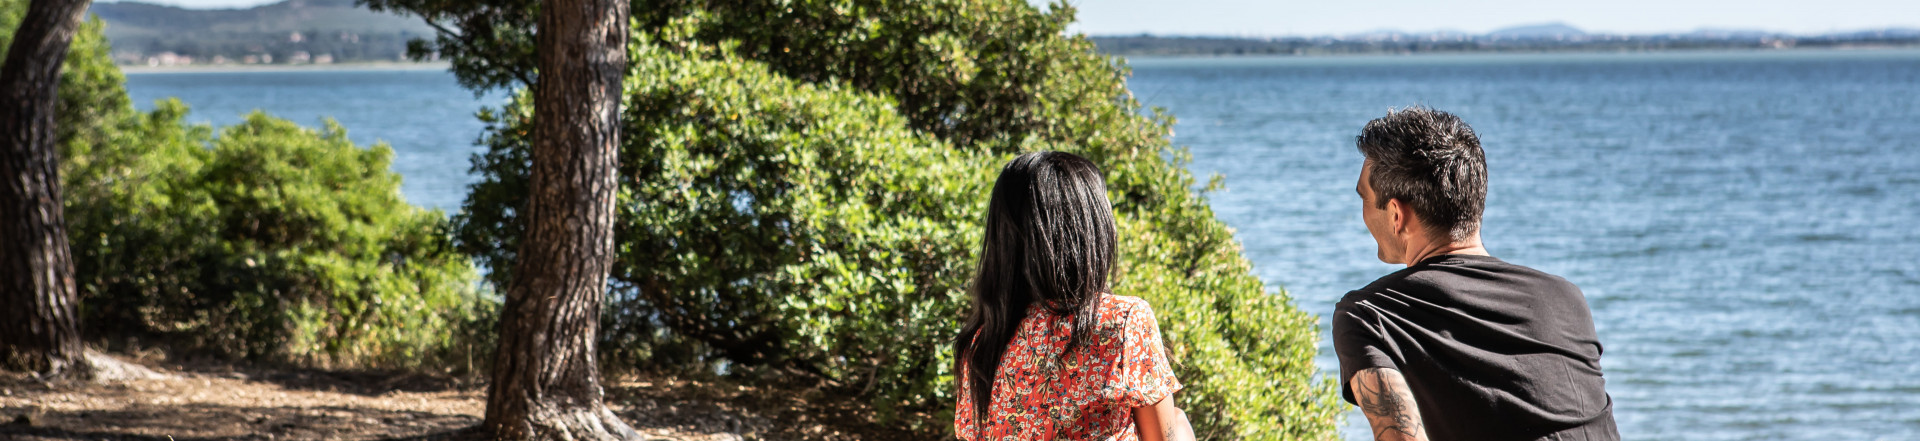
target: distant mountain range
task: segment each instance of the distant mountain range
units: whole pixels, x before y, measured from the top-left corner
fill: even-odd
[[[1651,34],[1620,34],[1592,33],[1561,23],[1549,23],[1505,28],[1478,35],[1455,31],[1422,32],[1378,31],[1341,36],[1285,37],[1156,36],[1144,35],[1091,37],[1101,51],[1115,55],[1184,56],[1296,55],[1388,53],[1647,51],[1704,49],[1746,49],[1920,47],[1920,29],[1899,28],[1814,35],[1798,35],[1763,31],[1706,29],[1683,33]]]
[[[106,34],[112,43],[115,60],[124,64],[169,65],[188,64],[283,64],[373,61],[404,61],[407,40],[433,37],[433,30],[416,18],[375,12],[356,6],[352,0],[291,0],[244,9],[199,10],[130,1],[94,3],[90,10],[108,24]]]
[[[244,9],[199,10],[131,1],[95,2],[91,11],[109,24],[106,32],[113,45],[116,62],[136,65],[287,64],[383,61],[405,61],[406,43],[415,38],[433,38],[435,32],[417,18],[374,12],[355,5],[353,0],[291,0]],[[1340,36],[1248,38],[1244,37],[1132,35],[1091,37],[1101,51],[1112,54],[1198,56],[1354,54],[1363,53],[1607,51],[1639,51],[1693,49],[1920,46],[1920,29],[1889,29],[1805,36],[1761,31],[1707,29],[1684,33],[1633,35],[1591,33],[1559,22],[1511,27],[1477,35],[1456,31],[1421,32],[1379,31]]]

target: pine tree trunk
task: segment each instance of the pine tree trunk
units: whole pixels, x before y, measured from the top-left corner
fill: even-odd
[[[41,372],[49,375],[74,374],[85,375],[88,371],[78,327],[76,288],[63,211],[54,113],[61,67],[72,38],[88,6],[89,0],[32,0],[0,68],[0,182],[0,237],[0,367]]]
[[[579,440],[640,439],[639,435],[604,406],[595,355],[600,309],[612,260],[621,79],[627,67],[628,7],[627,0],[545,0],[542,5],[537,41],[538,75],[534,89],[535,103],[531,184],[526,207],[527,226],[502,309],[500,343],[491,379],[484,429],[497,439]]]

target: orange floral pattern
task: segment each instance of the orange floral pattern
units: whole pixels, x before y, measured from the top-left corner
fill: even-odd
[[[1099,322],[1087,343],[1062,356],[1071,335],[1071,319],[1032,305],[1003,355],[995,376],[992,398],[985,425],[975,425],[974,407],[964,362],[959,373],[955,427],[960,439],[972,441],[1085,440],[1138,441],[1131,410],[1156,404],[1183,387],[1173,375],[1153,313],[1147,302],[1135,297],[1103,295],[1098,304]]]

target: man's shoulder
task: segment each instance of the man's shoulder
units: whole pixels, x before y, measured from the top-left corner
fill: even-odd
[[[1431,278],[1422,277],[1422,272],[1425,268],[1415,266],[1402,269],[1380,277],[1360,288],[1347,292],[1336,306],[1347,305],[1376,299],[1384,295],[1405,294],[1409,292],[1420,291],[1434,288]]]
[[[1471,304],[1517,302],[1537,305],[1570,302],[1584,303],[1584,297],[1579,288],[1565,278],[1533,268],[1508,262],[1488,256],[1455,256],[1425,262],[1385,275],[1363,287],[1346,293],[1336,304],[1336,314],[1348,314],[1366,309],[1434,306],[1449,307]]]
[[[1528,266],[1497,260],[1485,268],[1499,272],[1500,277],[1491,280],[1498,280],[1511,289],[1520,290],[1542,299],[1579,300],[1584,303],[1583,296],[1579,287],[1564,277]]]
[[[1525,277],[1547,280],[1560,284],[1573,285],[1562,277],[1533,267],[1510,262],[1492,257],[1473,263],[1480,267]]]
[[[1578,293],[1578,287],[1563,277],[1531,267],[1510,262],[1489,256],[1452,256],[1455,257],[1430,265],[1420,265],[1408,268],[1411,272],[1404,277],[1404,283],[1426,289],[1447,292],[1463,289],[1480,289],[1489,285],[1500,285],[1531,291],[1557,291]]]

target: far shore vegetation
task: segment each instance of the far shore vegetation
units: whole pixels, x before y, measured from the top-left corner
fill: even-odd
[[[123,72],[129,74],[154,73],[236,72],[293,72],[316,71],[443,71],[449,68],[450,64],[445,62],[352,62],[329,64],[262,64],[184,65],[153,66],[143,65],[120,65]]]
[[[1496,53],[1616,53],[1751,50],[1755,51],[1920,48],[1920,29],[1899,29],[1806,36],[1797,36],[1757,32],[1699,32],[1683,34],[1639,35],[1586,34],[1566,27],[1564,32],[1519,35],[1440,33],[1382,33],[1341,37],[1266,37],[1166,36],[1144,35],[1091,37],[1103,53],[1121,56],[1200,56],[1204,57],[1451,54]]]
[[[191,9],[132,1],[94,4],[92,11],[108,24],[104,33],[113,43],[112,60],[121,66],[217,68],[244,68],[248,66],[309,66],[352,65],[364,68],[400,68],[415,60],[437,60],[439,55],[430,50],[410,54],[409,41],[434,37],[436,30],[416,18],[371,10],[356,0],[292,0],[244,9]],[[1802,35],[1752,30],[1705,30],[1659,34],[1609,34],[1588,32],[1560,23],[1510,27],[1482,34],[1447,31],[1421,32],[1379,32],[1334,36],[1109,35],[1089,36],[1100,53],[1121,56],[1301,56],[1391,54],[1491,53],[1644,52],[1712,50],[1856,49],[1920,47],[1920,29],[1895,28]]]

